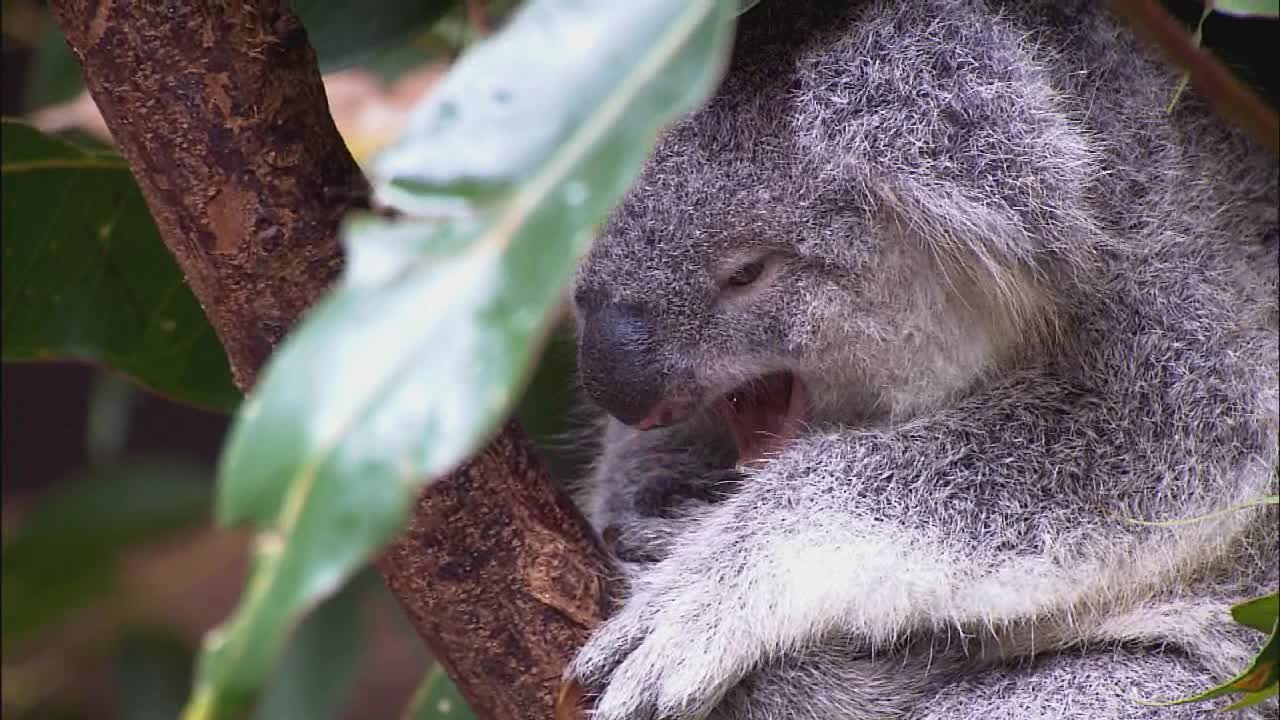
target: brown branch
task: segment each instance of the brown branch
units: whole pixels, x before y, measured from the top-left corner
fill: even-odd
[[[238,385],[246,389],[276,342],[337,275],[342,262],[335,229],[349,207],[365,203],[369,189],[332,123],[312,51],[296,18],[269,1],[201,0],[194,2],[60,0],[53,4],[66,38],[80,59],[89,90],[139,184],[161,233],[224,345]]]
[[[1113,6],[1118,13],[1128,19],[1138,32],[1158,44],[1172,60],[1187,71],[1192,85],[1221,115],[1236,123],[1273,152],[1280,152],[1280,117],[1275,110],[1232,74],[1230,70],[1205,49],[1196,46],[1187,30],[1182,27],[1157,0],[1113,0]]]
[[[514,422],[477,458],[421,496],[409,531],[389,548],[378,564],[415,626],[481,718],[549,719],[564,664],[606,612],[605,560],[595,549],[592,533],[566,497],[545,492],[546,476]],[[497,588],[504,588],[501,600],[489,596]],[[496,502],[494,492],[503,494],[505,502]]]
[[[296,17],[278,0],[55,0],[51,3],[67,40],[81,61],[87,86],[141,188],[164,241],[176,259],[226,349],[237,384],[248,390],[275,344],[336,277],[342,265],[337,226],[348,209],[368,205],[368,187],[332,122],[313,52]],[[517,428],[511,424],[474,462],[423,492],[406,535],[393,544],[380,565],[386,579],[422,635],[482,716],[490,720],[549,718],[565,661],[604,612],[606,563],[572,504],[550,483]]]

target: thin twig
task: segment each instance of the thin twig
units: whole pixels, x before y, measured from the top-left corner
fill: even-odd
[[[1112,0],[1117,13],[1127,18],[1139,32],[1158,44],[1174,62],[1188,71],[1192,84],[1207,101],[1221,114],[1235,122],[1274,153],[1280,153],[1280,117],[1277,112],[1237,78],[1207,50],[1196,46],[1191,36],[1164,8],[1157,0]]]

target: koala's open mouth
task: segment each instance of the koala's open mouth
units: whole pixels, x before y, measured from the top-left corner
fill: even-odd
[[[797,433],[807,410],[808,398],[803,382],[790,372],[779,372],[760,377],[734,389],[715,402],[714,408],[728,423],[738,450],[738,464],[745,464],[758,460],[776,449]]]

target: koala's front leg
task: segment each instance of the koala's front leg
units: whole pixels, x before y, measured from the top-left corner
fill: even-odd
[[[649,567],[668,556],[676,539],[684,535],[716,505],[739,488],[741,476],[733,467],[733,449],[730,441],[705,428],[682,427],[642,433],[611,421],[605,432],[602,454],[593,470],[586,505],[591,522],[628,577],[647,571]]]
[[[901,717],[912,708],[925,702],[951,681],[956,658],[963,654],[959,646],[900,648],[873,653],[856,636],[825,637],[819,644],[794,652],[768,658],[733,687],[708,715],[707,720],[884,720]]]
[[[766,464],[746,472],[742,488],[676,541],[670,556],[636,579],[630,598],[585,646],[570,668],[571,676],[597,695],[595,720],[705,717],[735,684],[767,658],[804,649],[831,632],[853,632],[872,647],[890,645],[910,633],[957,627],[1025,653],[1028,641],[1004,633],[1031,631],[1031,642],[1061,642],[1039,620],[1066,617],[1085,624],[1084,609],[1113,605],[1118,593],[1149,593],[1205,559],[1205,551],[1238,534],[1253,516],[1246,511],[1187,526],[1153,528],[1127,522],[1193,516],[1264,493],[1271,476],[1263,458],[1275,456],[1275,436],[1251,389],[1214,373],[1230,371],[1228,360],[1193,377],[1176,368],[1140,367],[1125,356],[1127,375],[1113,389],[1082,388],[1048,374],[1025,373],[930,417],[887,432],[835,431],[798,439]],[[1222,420],[1224,401],[1241,410]],[[1166,402],[1170,393],[1185,398],[1177,404]]]

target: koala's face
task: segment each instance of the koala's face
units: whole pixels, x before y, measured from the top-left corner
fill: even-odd
[[[712,411],[724,416],[739,443],[740,459],[762,453],[760,438],[785,438],[802,424],[857,425],[909,417],[949,400],[1054,326],[1054,280],[1093,266],[1098,239],[1086,190],[1095,175],[1094,150],[1064,117],[1049,82],[997,41],[980,61],[970,57],[988,46],[966,46],[952,53],[924,34],[911,52],[902,51],[901,38],[873,23],[854,23],[828,42],[810,42],[799,25],[770,22],[768,13],[755,15],[758,33],[740,42],[753,52],[728,73],[715,100],[665,136],[650,163],[581,265],[574,292],[582,382],[590,397],[619,420],[638,428],[661,427]],[[812,28],[834,27],[823,19]]]
[[[872,299],[863,281],[882,244],[847,195],[829,192],[799,178],[805,174],[777,133],[763,139],[737,132],[729,118],[707,117],[709,110],[669,136],[627,200],[618,209],[580,267],[572,296],[579,327],[579,368],[583,386],[594,401],[623,423],[642,429],[671,425],[707,411],[723,414],[738,443],[740,459],[757,457],[813,417],[815,397],[831,398],[830,385],[852,387],[849,334]]]

